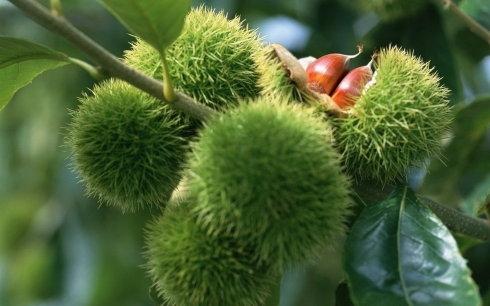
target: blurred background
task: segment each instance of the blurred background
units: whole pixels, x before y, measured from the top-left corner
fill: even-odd
[[[63,145],[64,130],[69,119],[69,110],[75,108],[81,92],[92,86],[93,82],[88,75],[72,66],[42,74],[28,87],[18,93],[14,99],[0,114],[0,306],[42,305],[99,306],[141,306],[159,304],[143,268],[144,226],[152,217],[145,212],[123,215],[117,210],[98,205],[93,199],[87,198],[71,169],[69,152]],[[411,50],[435,67],[446,86],[452,90],[451,101],[457,114],[455,126],[446,145],[445,161],[432,161],[426,169],[413,169],[409,184],[430,197],[474,216],[484,215],[479,206],[490,191],[490,47],[456,19],[428,1],[411,15],[398,17],[359,8],[359,0],[212,0],[194,2],[225,10],[231,15],[239,14],[269,42],[281,43],[300,57],[309,55],[317,57],[327,53],[355,53],[357,43],[363,43],[367,52],[353,64],[361,65],[367,63],[372,52],[380,47],[396,44]],[[329,249],[319,264],[285,274],[282,285],[281,306],[322,306],[335,305],[335,291],[342,279],[340,247]],[[132,37],[94,0],[63,0],[65,15],[78,27],[118,56],[128,47]],[[0,0],[0,35],[26,38],[62,51],[72,56],[85,57],[63,40],[33,23],[6,1]],[[475,245],[473,241],[461,238],[459,242],[487,305],[490,305],[490,243]],[[465,0],[459,2],[464,11],[490,29],[490,0]],[[339,301],[336,305],[348,305]],[[337,293],[342,296],[341,286]]]

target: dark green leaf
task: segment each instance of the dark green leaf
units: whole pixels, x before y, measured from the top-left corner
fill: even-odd
[[[129,30],[143,39],[150,44],[160,52],[166,49],[181,33],[183,26],[185,17],[190,8],[191,0],[101,0],[106,6]]]
[[[391,197],[383,202],[365,208],[352,229],[346,243],[345,268],[354,304],[360,306],[385,306],[401,305],[416,306],[422,305],[433,306],[475,306],[482,305],[477,288],[470,276],[470,272],[463,258],[460,254],[455,240],[445,226],[427,207],[420,203],[415,194],[406,187],[393,193]]]
[[[351,300],[348,286],[346,282],[341,282],[338,286],[335,293],[335,306],[353,306],[352,300]]]
[[[67,64],[67,57],[63,54],[55,51],[43,46],[24,40],[8,37],[0,37],[0,110],[8,103],[17,91],[28,84],[41,73],[47,70],[53,69]]]
[[[461,253],[461,254],[465,254],[467,251],[473,247],[482,243],[481,240],[464,235],[463,234],[453,233],[459,249]]]

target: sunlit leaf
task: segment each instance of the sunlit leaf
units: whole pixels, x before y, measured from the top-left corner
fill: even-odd
[[[190,8],[191,0],[101,0],[109,10],[134,34],[140,37],[159,51],[161,52],[169,46],[181,33],[183,26],[185,17]]]
[[[67,64],[68,57],[63,54],[40,45],[21,39],[0,36],[0,111],[9,102],[17,91],[31,82],[36,77],[44,71],[60,67]]]

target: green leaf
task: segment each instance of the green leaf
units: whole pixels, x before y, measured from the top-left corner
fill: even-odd
[[[469,173],[469,176],[474,177],[479,173],[481,173],[476,181],[484,179],[490,169],[488,161],[488,150],[481,151],[480,144],[485,141],[485,138],[490,128],[490,95],[477,98],[474,102],[459,110],[456,114],[456,118],[453,127],[453,138],[449,145],[445,148],[443,153],[444,159],[432,161],[422,189],[424,194],[428,194],[438,201],[450,204],[455,206],[458,202],[464,196],[460,194],[460,187],[464,173]],[[477,169],[472,169],[474,164]]]
[[[67,64],[68,57],[63,54],[40,45],[27,41],[15,38],[0,36],[0,111],[9,102],[17,91],[28,84],[41,73],[48,70],[60,67]]]
[[[133,33],[140,37],[159,51],[162,52],[180,35],[184,24],[185,17],[190,8],[191,4],[191,0],[101,0],[110,11]]]
[[[386,201],[365,208],[353,227],[346,243],[345,267],[354,304],[360,306],[391,306],[396,305],[419,306],[423,305],[432,306],[475,306],[482,305],[477,288],[470,276],[470,272],[458,249],[456,242],[449,231],[435,215],[417,199],[416,195],[407,188],[395,191]]]

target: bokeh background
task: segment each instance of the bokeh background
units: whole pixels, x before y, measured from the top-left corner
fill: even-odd
[[[144,226],[153,217],[144,212],[123,215],[118,210],[101,206],[84,195],[83,189],[70,169],[70,153],[63,145],[64,131],[69,120],[69,110],[76,108],[77,98],[94,83],[86,73],[72,66],[42,74],[28,87],[18,93],[14,99],[0,114],[0,306],[42,305],[99,306],[132,306],[159,305],[144,269]],[[353,64],[366,64],[372,51],[392,43],[410,49],[433,65],[452,92],[451,101],[458,115],[454,129],[448,142],[445,161],[432,161],[426,169],[413,169],[409,183],[428,196],[473,215],[484,215],[475,208],[483,201],[490,189],[490,47],[453,17],[430,3],[413,15],[387,21],[374,12],[358,10],[357,0],[211,0],[194,2],[225,10],[230,16],[240,14],[252,28],[257,28],[266,41],[282,43],[299,57],[310,55],[317,57],[332,52],[354,54],[358,43],[363,43],[367,52]],[[280,306],[320,306],[335,305],[335,290],[342,279],[340,248],[335,247],[325,251],[325,256],[317,265],[305,267],[284,275]],[[77,26],[119,57],[132,39],[121,25],[94,0],[63,0],[65,15]],[[0,0],[0,35],[26,38],[55,48],[73,56],[85,56],[61,39],[33,23],[6,1]],[[462,249],[486,302],[490,306],[490,243],[474,245],[471,240],[460,239]],[[460,4],[466,12],[490,29],[490,0],[465,0]],[[348,305],[339,301],[336,305]]]

